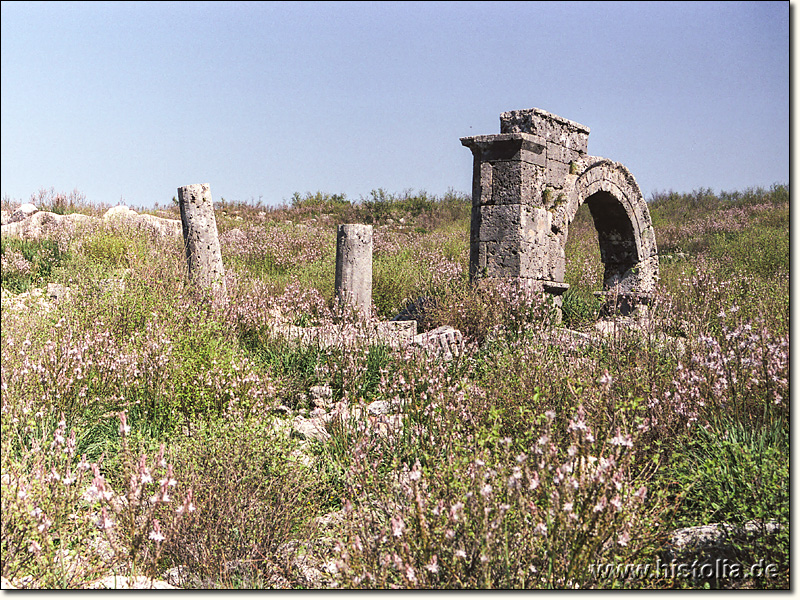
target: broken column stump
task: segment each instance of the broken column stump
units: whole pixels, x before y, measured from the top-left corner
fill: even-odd
[[[210,289],[215,300],[225,302],[228,297],[225,282],[225,272],[221,256],[221,251],[210,189],[210,185],[205,183],[185,186],[178,188],[178,196],[189,275],[190,279],[203,288]]]
[[[373,248],[372,235],[373,229],[371,225],[357,224],[343,224],[338,226],[337,233],[337,246],[335,280],[335,290],[336,296],[342,306],[351,306],[362,319],[369,319],[371,313],[372,291],[372,254]]]

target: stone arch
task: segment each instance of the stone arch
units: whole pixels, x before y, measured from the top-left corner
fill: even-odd
[[[561,225],[565,233],[562,242],[566,244],[566,233],[580,206],[584,203],[588,205],[597,231],[602,261],[604,265],[604,289],[618,292],[648,294],[653,291],[658,275],[658,263],[656,241],[648,208],[634,177],[624,165],[607,159],[597,159],[576,178]]]
[[[625,311],[642,302],[647,303],[658,279],[658,259],[655,237],[647,205],[632,174],[622,164],[586,154],[590,128],[536,108],[508,112],[500,114],[501,134],[461,137],[461,143],[473,152],[473,196],[470,235],[470,275],[474,278],[498,278],[515,279],[530,289],[542,290],[554,296],[557,305],[568,286],[564,281],[566,266],[565,249],[569,226],[582,203],[588,204],[597,230],[604,267],[604,290],[610,303]]]

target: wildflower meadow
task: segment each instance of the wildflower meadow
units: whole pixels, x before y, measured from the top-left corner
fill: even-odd
[[[356,201],[323,192],[296,195],[280,208],[221,199],[215,206],[229,300],[220,306],[187,279],[183,239],[121,221],[74,225],[33,239],[2,237],[2,576],[5,585],[21,588],[107,587],[109,576],[181,588],[660,589],[789,588],[789,187],[729,192],[656,193],[648,200],[660,256],[660,280],[646,319],[606,316],[595,293],[602,288],[603,265],[591,213],[583,206],[568,230],[566,291],[560,316],[549,301],[504,282],[473,282],[468,277],[471,198],[463,194],[377,191]],[[363,222],[374,226],[373,320],[389,320],[413,302],[425,306],[418,316],[420,332],[449,324],[463,334],[463,350],[450,361],[414,346],[398,347],[366,335],[334,303],[336,225]],[[775,567],[767,576],[713,578],[670,575],[599,577],[598,565],[649,564],[664,560],[674,530],[709,524],[755,529],[757,535],[731,538],[725,557],[749,565],[764,561]],[[42,190],[30,200],[51,213],[102,214],[82,194]],[[345,333],[334,343],[286,337],[281,330],[335,326]],[[175,203],[141,211],[180,220]],[[304,421],[321,424],[312,435],[297,429]],[[67,291],[51,299],[48,283]],[[3,199],[3,211],[23,201]]]

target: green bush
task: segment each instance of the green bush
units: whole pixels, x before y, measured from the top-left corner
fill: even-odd
[[[781,527],[777,534],[758,537],[737,542],[735,550],[738,558],[743,564],[752,564],[762,559],[777,564],[781,569],[778,584],[788,577],[789,559],[789,520],[790,504],[789,437],[788,424],[777,418],[760,429],[719,415],[708,428],[697,427],[685,443],[680,444],[681,450],[675,453],[669,465],[661,475],[662,481],[669,482],[668,489],[675,490],[673,522],[677,527],[716,523],[725,523],[735,527],[754,522],[763,526],[770,523],[778,523]]]
[[[603,304],[602,299],[595,297],[594,294],[583,291],[571,287],[563,294],[562,316],[564,325],[569,328],[580,329],[587,326],[591,326],[597,319]]]
[[[740,275],[772,281],[776,276],[789,274],[790,243],[788,221],[783,227],[772,227],[756,226],[740,232],[720,233],[713,236],[709,244],[709,253],[719,261],[725,276]]]
[[[777,420],[762,428],[756,428],[719,416],[709,428],[697,427],[683,448],[682,455],[673,457],[674,462],[669,471],[679,489],[683,489],[682,501],[676,517],[681,525],[721,522],[741,524],[751,520],[762,521],[776,520],[788,523],[789,493],[789,438],[787,424]]]

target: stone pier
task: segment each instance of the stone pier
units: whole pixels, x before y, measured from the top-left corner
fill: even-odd
[[[362,318],[369,319],[371,314],[372,292],[372,255],[373,247],[372,236],[373,230],[372,225],[356,224],[343,224],[338,226],[337,233],[337,245],[335,279],[335,288],[336,296],[343,305],[351,305]]]
[[[462,144],[471,150],[474,158],[470,244],[470,275],[474,278],[514,278],[527,288],[552,294],[560,305],[561,296],[569,286],[565,282],[565,248],[569,226],[581,204],[588,204],[597,231],[604,270],[603,293],[618,300],[622,297],[628,309],[648,301],[658,278],[658,259],[655,238],[647,205],[633,176],[622,164],[587,154],[589,128],[536,108],[500,114],[500,134],[461,138]]]
[[[221,256],[221,251],[210,189],[210,185],[205,183],[185,186],[178,188],[178,195],[183,235],[190,278],[200,286],[211,290],[215,300],[224,302],[228,297],[225,282],[225,272]]]

